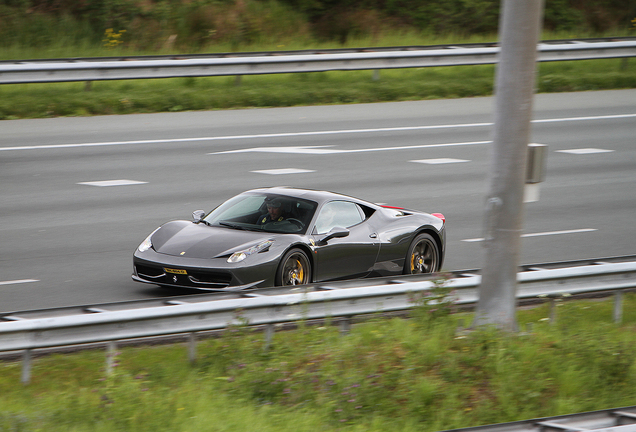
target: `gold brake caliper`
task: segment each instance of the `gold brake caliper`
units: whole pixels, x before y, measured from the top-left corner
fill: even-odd
[[[299,260],[297,260],[297,268],[299,269],[298,278],[299,282],[302,284],[304,280],[304,269],[302,263],[301,264]]]

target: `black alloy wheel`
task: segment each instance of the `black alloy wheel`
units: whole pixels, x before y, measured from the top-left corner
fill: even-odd
[[[311,280],[311,265],[306,253],[299,249],[291,249],[282,258],[277,272],[275,281],[277,286],[299,285],[308,284]]]
[[[439,253],[437,245],[434,239],[428,234],[422,234],[418,235],[413,241],[410,246],[407,254],[403,270],[404,274],[419,274],[432,273],[438,270],[439,260]]]

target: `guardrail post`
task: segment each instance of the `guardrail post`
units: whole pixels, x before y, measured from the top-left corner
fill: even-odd
[[[236,75],[234,85],[236,86],[240,86],[242,82],[242,75]]]
[[[108,376],[112,375],[115,361],[116,353],[116,341],[108,341],[106,348],[106,375]]]
[[[275,330],[274,324],[266,324],[265,329],[265,343],[264,350],[268,350],[271,344]]]
[[[622,303],[622,299],[623,295],[622,291],[616,291],[614,295],[614,301],[613,316],[614,322],[618,324],[622,322],[622,310],[623,312]]]
[[[551,298],[553,299],[550,299],[550,306],[549,319],[550,325],[555,325],[556,323],[557,313],[557,301],[555,298]]]
[[[188,338],[188,350],[189,360],[192,364],[196,362],[196,346],[197,342],[196,337],[196,332],[190,332]]]
[[[86,81],[85,84],[84,91],[86,92],[90,92],[92,88],[92,81]]]
[[[380,69],[375,69],[373,72],[372,80],[375,81],[379,81],[380,77]]]
[[[351,318],[350,316],[346,316],[341,319],[340,324],[340,331],[341,335],[345,335],[349,333],[351,329]]]
[[[21,378],[21,382],[26,385],[30,382],[31,370],[31,349],[26,349],[23,354],[22,369]]]

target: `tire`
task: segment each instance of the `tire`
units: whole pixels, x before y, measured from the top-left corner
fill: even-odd
[[[403,274],[416,274],[433,273],[438,271],[440,254],[437,244],[433,238],[428,234],[423,233],[416,236],[409,247],[405,260]]]
[[[300,285],[310,283],[311,279],[311,264],[306,253],[299,249],[292,249],[285,253],[285,254],[281,260],[276,274],[275,281],[276,286]]]

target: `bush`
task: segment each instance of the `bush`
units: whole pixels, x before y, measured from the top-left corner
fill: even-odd
[[[74,44],[84,40],[99,45],[107,28],[117,33],[126,30],[123,40],[126,47],[141,50],[202,49],[221,43],[229,43],[234,51],[246,45],[262,42],[284,45],[292,41],[315,38],[343,44],[354,38],[371,36],[374,41],[383,34],[410,31],[440,35],[493,35],[497,33],[501,2],[497,0],[218,0],[165,0],[152,2],[137,0],[6,0],[0,7],[0,46],[46,47],[57,43]],[[550,31],[573,32],[589,32],[628,31],[636,14],[636,3],[631,0],[546,0],[544,29]]]

